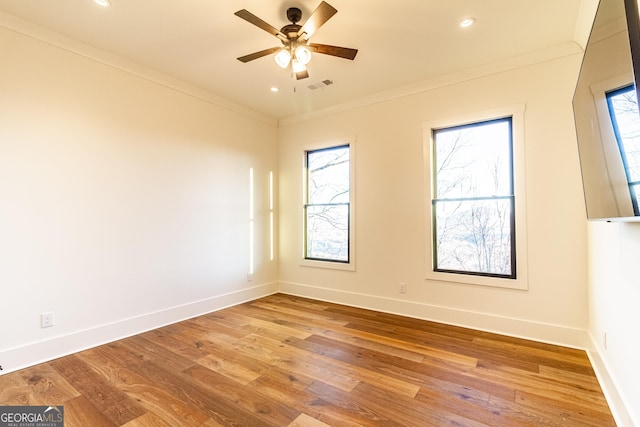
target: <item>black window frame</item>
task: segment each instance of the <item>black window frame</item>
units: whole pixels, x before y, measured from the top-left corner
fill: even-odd
[[[315,149],[305,150],[304,154],[305,182],[304,181],[305,189],[305,199],[303,205],[303,258],[307,261],[315,261],[331,263],[335,263],[349,265],[351,264],[351,229],[352,225],[351,210],[351,152],[351,146],[348,142],[344,144],[334,145]],[[349,195],[348,202],[332,203],[309,203],[309,156],[315,153],[340,149],[344,149],[345,147],[349,153],[349,183],[348,181]],[[318,206],[347,206],[347,228],[346,232],[347,256],[346,260],[340,259],[312,257],[308,256],[308,208]]]
[[[509,115],[504,117],[476,121],[468,123],[432,129],[432,148],[431,153],[433,165],[437,164],[436,153],[436,136],[438,132],[465,129],[500,122],[508,122],[509,134],[509,186],[510,194],[505,196],[493,196],[450,198],[437,198],[437,170],[434,166],[432,174],[432,187],[431,209],[433,249],[432,258],[434,272],[505,279],[517,280],[516,233],[516,219],[514,155],[513,116]],[[437,203],[456,201],[462,202],[469,201],[481,201],[484,200],[510,200],[510,206],[510,258],[511,274],[491,273],[487,272],[438,268],[438,242]]]

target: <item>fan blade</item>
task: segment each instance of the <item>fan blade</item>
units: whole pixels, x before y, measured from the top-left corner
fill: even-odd
[[[299,80],[304,79],[309,77],[309,74],[307,70],[302,71],[297,73],[295,73],[296,79],[297,80]]]
[[[311,43],[306,46],[312,51],[322,54],[330,55],[346,59],[353,60],[357,54],[358,50],[356,49],[320,44]]]
[[[235,15],[258,27],[279,38],[284,41],[288,40],[286,35],[285,35],[279,30],[253,14],[245,9],[235,12]]]
[[[271,48],[256,52],[240,57],[236,58],[240,61],[244,63],[263,57],[276,52],[283,48],[281,47],[274,47],[272,48]]]
[[[297,34],[298,38],[302,37],[304,34],[304,39],[307,40],[311,37],[314,32],[334,15],[337,13],[337,9],[330,5],[323,0],[318,7],[314,11],[298,32]]]

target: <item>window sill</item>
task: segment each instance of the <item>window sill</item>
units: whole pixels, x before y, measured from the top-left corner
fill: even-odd
[[[348,263],[335,262],[329,261],[323,261],[302,259],[300,261],[300,265],[304,267],[308,267],[329,269],[347,271],[355,271],[355,263],[352,262]]]
[[[430,281],[451,282],[459,284],[484,286],[498,288],[521,290],[528,290],[528,284],[524,274],[520,270],[518,274],[520,277],[516,279],[481,276],[469,274],[461,274],[430,271],[426,273],[426,280]]]

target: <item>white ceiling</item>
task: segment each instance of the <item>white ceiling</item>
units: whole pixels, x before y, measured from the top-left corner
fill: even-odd
[[[573,42],[580,26],[586,0],[328,0],[339,12],[313,35],[311,42],[355,48],[360,51],[354,61],[316,54],[309,65],[310,78],[296,82],[268,56],[245,64],[237,60],[238,56],[280,45],[277,38],[233,15],[237,10],[246,9],[277,28],[287,24],[285,10],[293,5],[303,10],[303,23],[321,0],[112,0],[109,9],[98,6],[91,0],[0,0],[0,10],[175,78],[273,118],[282,119],[323,109],[381,92]],[[463,29],[458,26],[460,19],[470,16],[478,20],[475,26]],[[333,85],[313,91],[306,87],[326,79],[334,81]],[[269,92],[272,85],[281,88],[279,93]]]

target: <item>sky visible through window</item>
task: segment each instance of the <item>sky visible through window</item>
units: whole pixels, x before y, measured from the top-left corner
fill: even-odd
[[[510,163],[510,131],[509,122],[490,122],[473,126],[446,129],[437,132],[437,194],[437,198],[485,197],[495,195],[511,195]]]

